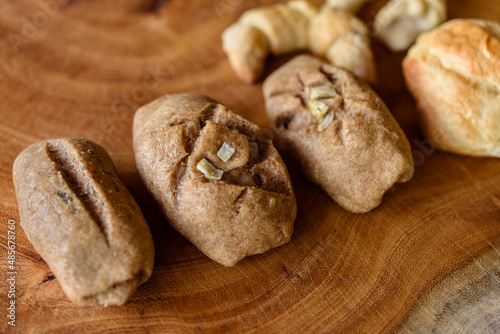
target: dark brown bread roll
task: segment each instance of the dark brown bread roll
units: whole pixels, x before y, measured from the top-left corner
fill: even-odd
[[[357,78],[351,73],[310,56],[298,56],[276,71],[265,80],[263,88],[267,111],[274,129],[278,135],[281,148],[288,151],[299,161],[306,176],[315,183],[319,185],[337,202],[347,210],[357,213],[368,212],[379,205],[385,192],[396,182],[405,182],[411,179],[414,169],[410,146],[404,134],[382,101],[368,85]]]
[[[154,245],[148,226],[135,200],[120,180],[110,157],[102,147],[88,140],[75,138],[64,138],[43,141],[30,146],[19,155],[14,163],[13,174],[22,226],[28,238],[53,271],[67,297],[74,302],[81,304],[121,305],[126,302],[140,284],[148,280],[152,273],[154,257]]]
[[[209,257],[225,266],[231,266],[248,255],[262,253],[289,241],[293,230],[293,224],[296,214],[296,201],[287,170],[281,158],[270,140],[259,138],[259,127],[238,116],[219,103],[205,96],[193,94],[178,94],[164,96],[139,109],[134,117],[134,146],[137,167],[144,183],[161,208],[166,219],[184,236]]]

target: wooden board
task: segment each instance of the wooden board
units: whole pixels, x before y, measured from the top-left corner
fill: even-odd
[[[264,107],[260,84],[249,86],[236,79],[221,49],[220,33],[246,9],[273,1],[214,0],[126,1],[3,0],[0,4],[0,217],[0,300],[1,332],[36,333],[151,333],[174,332],[229,333],[256,332],[337,333],[416,332],[499,332],[500,322],[500,159],[469,158],[435,151],[421,136],[415,119],[412,100],[404,89],[400,66],[403,54],[393,55],[374,42],[381,82],[377,89],[404,129],[412,143],[417,166],[413,180],[390,190],[380,207],[370,213],[358,215],[343,210],[314,185],[292,169],[291,173],[298,202],[296,229],[291,242],[265,254],[247,258],[232,268],[226,268],[210,260],[177,233],[163,220],[140,182],[133,160],[131,126],[135,108],[165,93],[193,91],[206,94],[224,103],[245,117],[265,128],[269,126]],[[11,174],[13,159],[27,146],[41,139],[65,136],[82,136],[98,142],[109,151],[123,180],[137,199],[150,225],[155,242],[156,254],[154,273],[126,305],[119,307],[77,307],[67,300],[49,268],[31,246],[21,229]],[[16,327],[7,325],[8,288],[7,237],[9,219],[16,221]],[[449,17],[477,17],[493,19],[500,17],[500,0],[450,0]],[[384,0],[367,5],[361,16],[369,23]],[[268,73],[291,58],[269,60]]]

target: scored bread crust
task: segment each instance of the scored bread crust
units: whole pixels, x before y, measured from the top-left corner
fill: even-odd
[[[226,266],[232,266],[246,256],[261,253],[288,242],[293,231],[293,224],[296,214],[296,201],[287,169],[272,142],[259,135],[259,127],[235,114],[219,103],[203,95],[191,94],[174,94],[161,97],[138,110],[135,115],[133,128],[134,148],[137,168],[146,187],[159,205],[165,217],[172,226],[210,258]],[[199,161],[204,158],[224,173],[221,180],[208,180],[196,167]],[[225,141],[236,151],[227,162],[222,161],[216,154]],[[251,175],[257,186],[247,186],[237,183],[242,174]],[[251,162],[250,142],[258,143],[259,156]]]
[[[493,21],[457,19],[448,22],[429,32],[421,35],[409,52],[403,63],[403,70],[407,86],[417,102],[417,109],[425,134],[438,149],[464,155],[500,157],[500,24]]]
[[[315,183],[319,185],[340,205],[351,212],[360,213],[370,211],[381,203],[383,195],[395,182],[407,182],[413,175],[414,167],[409,144],[404,134],[381,99],[374,93],[368,85],[347,71],[321,61],[311,56],[302,55],[296,57],[269,76],[264,82],[263,89],[267,112],[278,135],[279,148],[289,152],[299,162],[305,175]],[[323,100],[334,114],[333,122],[321,133],[319,125],[308,106],[312,88],[327,86],[336,91],[335,97]]]
[[[43,141],[32,145],[22,152],[14,162],[13,175],[22,227],[27,237],[52,270],[66,295],[73,302],[84,305],[100,304],[107,305],[121,305],[127,301],[139,285],[148,280],[152,273],[154,258],[154,247],[151,233],[138,205],[118,177],[114,164],[108,154],[101,146],[82,138],[63,138]]]

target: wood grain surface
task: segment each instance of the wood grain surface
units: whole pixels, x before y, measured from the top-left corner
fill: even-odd
[[[500,159],[469,158],[435,151],[430,142],[422,138],[414,115],[414,103],[404,88],[400,64],[404,54],[391,54],[375,41],[374,46],[381,82],[377,89],[409,137],[417,166],[413,180],[390,190],[379,208],[361,216],[345,211],[289,165],[298,202],[298,214],[291,242],[267,253],[245,259],[231,269],[209,260],[164,221],[140,182],[133,159],[131,128],[134,110],[164,93],[193,92],[208,94],[264,128],[268,126],[260,84],[246,85],[235,77],[221,49],[220,37],[222,30],[237,19],[244,10],[275,1],[214,0],[129,1],[107,0],[3,0],[0,4],[0,220],[0,332],[5,333],[233,333],[252,332],[275,333],[375,333],[379,332],[500,333]],[[11,173],[14,158],[29,145],[41,139],[80,135],[100,144],[110,152],[121,177],[139,203],[153,232],[156,254],[153,277],[122,307],[78,307],[69,302],[48,266],[30,244],[20,226]],[[477,17],[496,20],[500,15],[500,0],[449,0],[449,17]],[[16,221],[16,327],[7,325],[8,285],[7,240],[8,220]],[[369,23],[384,1],[375,1],[364,8],[361,16]],[[292,56],[268,60],[268,74]]]

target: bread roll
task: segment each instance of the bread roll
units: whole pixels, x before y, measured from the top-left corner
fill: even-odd
[[[381,203],[383,195],[395,182],[405,182],[411,179],[414,169],[409,143],[404,134],[382,101],[367,84],[349,72],[321,61],[313,57],[304,55],[295,58],[276,71],[265,80],[263,88],[267,111],[275,130],[279,137],[280,148],[289,152],[300,164],[305,175],[312,181],[317,184],[344,208],[352,212],[359,213],[370,211]]]
[[[407,86],[417,102],[417,108],[425,134],[438,149],[464,155],[500,157],[500,23],[489,21],[457,19],[446,23],[432,31],[422,34],[409,52],[403,63],[403,69]]]
[[[296,201],[286,167],[271,141],[259,135],[260,128],[244,119],[210,98],[195,94],[174,94],[161,97],[138,110],[134,118],[133,136],[137,168],[145,185],[159,205],[165,217],[171,225],[210,258],[226,266],[232,266],[246,256],[261,253],[288,242],[292,234],[296,211]]]
[[[420,33],[427,31],[437,26],[445,21],[447,17],[447,0],[390,0],[377,14],[373,25],[375,29],[375,36],[380,40],[393,52],[399,52],[408,49],[415,41]]]
[[[97,144],[82,138],[63,138],[43,141],[32,145],[22,152],[15,161],[13,171],[14,181],[22,226],[28,238],[52,270],[68,298],[76,303],[86,305],[98,304],[111,305],[120,305],[126,302],[140,284],[148,280],[152,273],[154,257],[154,245],[148,226],[135,200],[120,180],[111,159],[105,150]]]
[[[223,48],[228,57],[231,66],[239,78],[249,83],[255,82],[263,72],[266,58],[268,54],[281,55],[301,50],[309,50],[316,55],[325,57],[331,63],[344,68],[373,84],[377,83],[376,69],[368,32],[364,23],[358,18],[350,13],[325,6],[319,7],[315,3],[304,0],[294,0],[283,4],[279,3],[274,5],[255,8],[244,13],[239,20],[226,29],[222,35]]]

